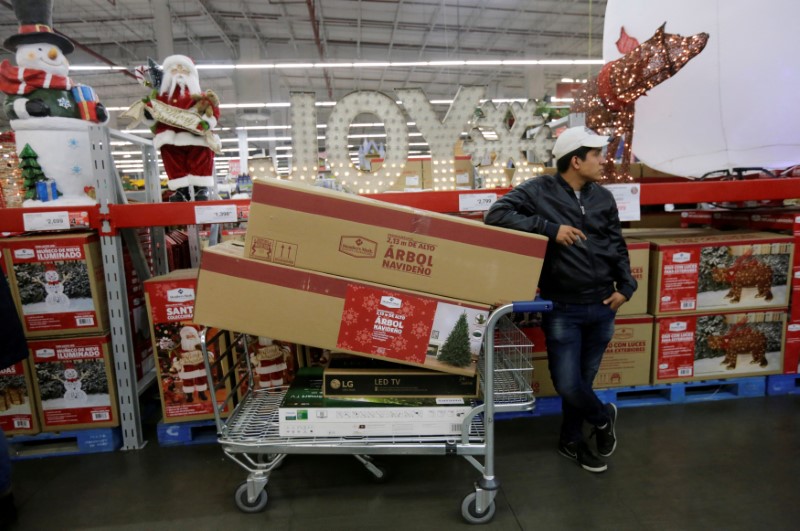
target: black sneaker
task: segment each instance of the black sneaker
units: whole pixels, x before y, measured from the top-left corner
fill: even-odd
[[[607,457],[611,456],[615,450],[617,444],[617,440],[615,430],[617,419],[617,408],[615,404],[609,402],[606,406],[610,420],[604,428],[594,427],[593,434],[596,438],[598,452],[600,456]]]
[[[565,443],[559,443],[558,450],[559,454],[578,463],[585,470],[595,473],[603,472],[607,470],[607,464],[598,457],[583,440],[579,442]]]

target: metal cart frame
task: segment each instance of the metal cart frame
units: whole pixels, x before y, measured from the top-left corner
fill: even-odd
[[[372,461],[372,455],[461,455],[477,469],[481,475],[474,485],[474,490],[464,497],[461,504],[462,515],[467,522],[475,524],[488,523],[493,517],[496,509],[494,499],[501,484],[495,475],[494,449],[495,445],[494,421],[496,413],[532,411],[536,403],[530,384],[532,369],[529,358],[532,348],[531,342],[506,316],[511,313],[551,311],[552,302],[536,300],[508,304],[498,307],[489,316],[478,366],[483,399],[477,401],[462,423],[460,436],[281,437],[278,433],[278,409],[288,387],[261,390],[254,388],[254,378],[245,335],[244,363],[234,362],[220,381],[214,382],[212,370],[220,371],[224,354],[210,363],[205,333],[201,333],[201,344],[210,388],[216,390],[225,385],[223,381],[235,381],[224,402],[216,404],[214,411],[220,445],[227,456],[248,472],[247,478],[235,491],[235,503],[243,512],[259,512],[266,507],[268,499],[266,488],[271,472],[277,468],[288,454],[352,454],[379,480],[385,477],[385,470]],[[235,380],[239,366],[246,367],[248,391],[225,420],[221,414],[228,402],[232,404],[244,379]],[[235,340],[228,350],[234,351]],[[483,463],[477,459],[483,455]]]

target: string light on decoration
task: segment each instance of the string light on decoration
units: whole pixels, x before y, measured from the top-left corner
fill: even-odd
[[[20,170],[18,157],[16,151],[16,146],[13,132],[5,132],[0,135],[0,154],[2,157],[0,160],[0,207],[11,208],[17,208],[22,207],[25,192],[24,183],[24,179]]]
[[[635,101],[650,90],[674,75],[705,48],[709,37],[707,33],[701,33],[687,37],[666,33],[664,23],[650,39],[635,47],[620,58],[605,65],[597,76],[584,86],[576,98],[571,111],[586,113],[586,125],[599,134],[614,137],[608,147],[605,165],[605,179],[609,182],[631,182],[630,168],[635,106]],[[619,146],[624,140],[624,149],[620,169],[616,168],[614,160]]]
[[[523,138],[529,129],[543,126],[544,118],[535,114],[537,106],[535,101],[527,101],[524,105],[517,102],[512,104],[504,103],[497,106],[491,102],[484,103],[472,125],[470,133],[470,141],[464,143],[463,149],[465,153],[471,155],[474,163],[479,164],[488,153],[494,153],[494,160],[492,166],[480,166],[478,170],[480,175],[489,187],[510,186],[512,179],[506,179],[504,167],[511,161],[514,166],[513,181],[521,182],[535,176],[532,166],[528,165],[524,152],[533,150],[537,144],[535,138]]]

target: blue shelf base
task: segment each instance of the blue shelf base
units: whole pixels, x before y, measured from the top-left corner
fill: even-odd
[[[787,374],[783,375],[772,375],[767,377],[767,394],[771,396],[780,395],[793,395],[800,394],[800,375],[796,374]]]
[[[117,451],[122,445],[121,429],[117,428],[102,428],[41,433],[36,435],[8,436],[9,450],[12,460],[20,460],[47,457],[85,454]]]
[[[760,376],[744,378],[648,385],[595,390],[598,396],[604,402],[613,402],[619,407],[636,407],[688,403],[766,396],[767,392],[767,377]],[[561,413],[561,397],[537,397],[534,411],[526,415],[537,417]],[[791,382],[792,390],[774,394],[800,393],[800,377]],[[784,387],[788,387],[789,383],[783,383]]]
[[[172,423],[159,422],[157,426],[157,434],[160,446],[167,446],[205,444],[217,443],[218,439],[216,424],[214,420],[202,420],[195,421]]]

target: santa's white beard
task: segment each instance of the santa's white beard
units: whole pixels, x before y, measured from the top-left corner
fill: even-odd
[[[199,79],[193,76],[188,76],[183,74],[173,75],[166,73],[165,74],[161,84],[161,94],[171,97],[176,95],[176,89],[178,90],[177,94],[181,94],[185,92],[189,94],[200,94],[201,91],[199,83]]]

